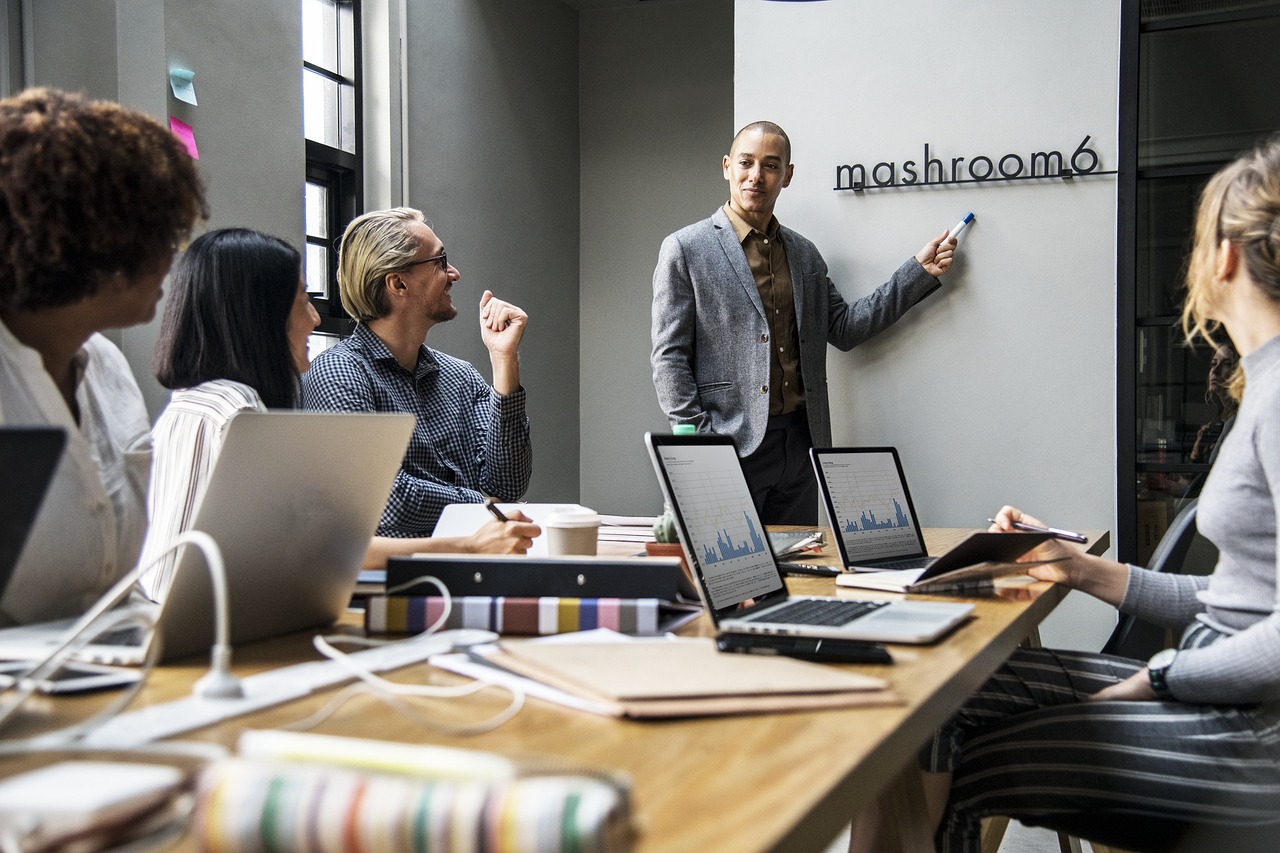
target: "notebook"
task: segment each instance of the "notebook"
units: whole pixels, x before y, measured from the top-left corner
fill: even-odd
[[[227,571],[231,642],[239,644],[332,623],[347,607],[365,551],[381,515],[416,419],[408,414],[273,412],[240,414],[231,420],[214,470],[191,526],[210,534],[220,546]],[[161,659],[170,660],[209,650],[212,640],[213,608],[210,578],[200,550],[188,546],[181,554],[172,585],[160,612],[157,632],[162,641]],[[73,620],[0,630],[0,658],[35,658],[57,644]],[[134,631],[119,645],[98,641],[82,650],[79,657],[105,663],[139,663],[144,652]]]
[[[61,456],[66,440],[65,432],[59,427],[2,427],[0,431],[0,511],[0,597],[6,588],[21,555]]]
[[[908,601],[893,602],[810,596],[791,596],[752,500],[732,439],[713,435],[672,436],[646,433],[646,444],[663,492],[675,516],[683,550],[697,580],[701,596],[717,628],[728,631],[858,639],[906,643],[930,643],[966,619],[973,609],[970,604]]]
[[[896,447],[888,447],[810,449],[810,454],[842,564],[848,571],[881,573],[865,580],[841,576],[837,581],[840,585],[892,591],[923,590],[926,586],[990,580],[997,573],[1021,572],[1025,566],[1014,568],[1011,562],[1048,539],[1049,535],[1030,533],[975,533],[939,557],[929,557]],[[985,564],[977,571],[959,575],[958,570]]]

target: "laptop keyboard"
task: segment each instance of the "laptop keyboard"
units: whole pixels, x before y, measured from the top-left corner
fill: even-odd
[[[771,610],[764,614],[748,617],[746,621],[822,626],[839,626],[866,615],[889,603],[885,601],[873,601],[830,599],[800,599]]]

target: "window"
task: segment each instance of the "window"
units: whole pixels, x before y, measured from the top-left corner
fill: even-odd
[[[337,243],[347,223],[359,213],[361,196],[360,179],[362,167],[359,0],[301,0],[303,29],[303,109],[306,152],[305,199],[305,279],[322,320],[319,332],[333,334],[349,331],[351,324],[341,307],[337,291]]]

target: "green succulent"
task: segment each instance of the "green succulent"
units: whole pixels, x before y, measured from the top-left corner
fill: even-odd
[[[674,517],[671,511],[667,509],[656,519],[653,529],[656,541],[660,543],[675,543],[679,541]]]

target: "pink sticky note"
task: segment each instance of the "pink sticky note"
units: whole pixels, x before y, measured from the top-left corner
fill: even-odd
[[[199,154],[192,126],[171,115],[170,118],[170,124],[171,130],[183,143],[186,147],[188,152],[193,159],[199,159]]]

